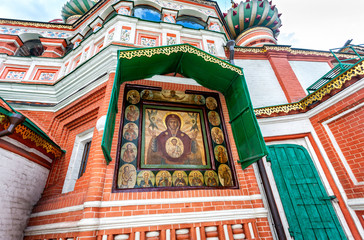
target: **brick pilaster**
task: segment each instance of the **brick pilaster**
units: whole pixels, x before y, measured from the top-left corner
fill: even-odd
[[[280,52],[269,50],[267,52],[267,57],[272,67],[286,97],[289,103],[296,102],[302,99],[306,94],[295,74],[288,61],[288,52]]]

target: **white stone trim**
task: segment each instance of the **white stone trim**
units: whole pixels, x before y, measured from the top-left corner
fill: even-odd
[[[168,199],[170,198],[160,199],[131,200],[117,201],[94,201],[86,202],[82,205],[75,206],[62,208],[54,210],[45,211],[37,213],[32,213],[31,217],[47,216],[50,215],[82,210],[85,208],[95,207],[99,208],[104,207],[112,207],[135,206],[143,205],[164,204],[173,204],[184,203],[205,202],[209,202],[232,201],[245,201],[258,200],[263,198],[259,193],[255,195],[243,196],[232,196],[210,197],[183,198],[176,198]]]
[[[209,222],[233,220],[250,219],[263,218],[267,217],[267,210],[263,208],[255,208],[251,209],[240,209],[217,211],[196,212],[190,213],[174,213],[164,214],[144,215],[121,217],[99,218],[89,218],[74,222],[66,222],[26,227],[25,236],[48,234],[90,231],[115,229],[140,227],[177,224],[185,224],[192,223]]]
[[[0,46],[0,49],[4,49],[11,52],[11,53],[15,54],[15,51],[12,50],[3,46]]]
[[[32,218],[44,216],[59,214],[70,212],[79,211],[84,209],[84,206],[82,205],[77,205],[75,206],[68,207],[52,210],[42,212],[34,213],[33,213],[29,216]]]
[[[353,172],[345,157],[332,132],[329,126],[328,125],[332,122],[356,110],[364,106],[364,102],[352,108],[337,115],[322,123],[323,126],[328,135],[331,142],[341,161],[343,164],[351,180],[353,181],[354,185],[364,185],[364,181],[359,182]]]
[[[58,57],[62,57],[62,55],[55,51],[45,50],[44,53],[52,53],[57,55]]]
[[[230,240],[229,236],[228,231],[227,225],[223,225],[224,234],[225,240]]]
[[[102,116],[98,119],[96,124],[96,128],[98,131],[99,132],[104,130],[106,121],[106,115],[104,115]]]
[[[250,221],[248,224],[249,232],[250,230],[251,239],[255,239],[254,230],[253,232],[252,224]]]
[[[364,210],[364,198],[358,198],[354,199],[348,199],[347,203],[350,207],[351,209],[356,210]]]
[[[168,229],[166,231],[166,240],[170,240],[171,238],[171,231],[172,230]]]
[[[197,240],[201,240],[201,238],[200,227],[196,227],[196,236]]]

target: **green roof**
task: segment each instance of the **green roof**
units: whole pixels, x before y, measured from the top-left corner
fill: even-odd
[[[117,51],[119,58],[106,120],[105,128],[102,141],[102,147],[107,163],[112,160],[110,154],[115,126],[115,120],[118,109],[117,103],[119,95],[120,87],[124,82],[148,78],[157,75],[161,75],[171,73],[178,73],[188,78],[192,78],[201,85],[210,89],[221,92],[225,97],[229,113],[231,125],[240,160],[237,162],[241,163],[243,168],[247,167],[252,163],[267,155],[267,150],[253,110],[248,90],[244,77],[242,69],[207,53],[199,49],[188,44],[182,44],[170,46]]]

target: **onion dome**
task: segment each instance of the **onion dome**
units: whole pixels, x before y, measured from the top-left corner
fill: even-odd
[[[225,20],[232,34],[235,39],[242,33],[248,29],[251,29],[255,27],[262,27],[269,28],[272,32],[275,39],[279,34],[279,28],[281,25],[280,15],[275,5],[272,5],[272,1],[264,0],[247,0],[244,2],[240,2],[240,4],[234,3],[231,9],[228,10],[228,13],[224,13]]]
[[[68,1],[63,7],[61,13],[64,22],[69,23],[70,23],[71,18],[74,21],[84,14],[95,5],[98,1],[99,0],[68,0]]]

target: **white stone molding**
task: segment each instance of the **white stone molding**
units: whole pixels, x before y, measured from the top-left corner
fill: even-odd
[[[156,199],[134,200],[112,201],[96,201],[86,202],[82,205],[77,205],[75,206],[41,212],[32,214],[31,217],[45,216],[76,211],[82,210],[85,208],[95,207],[97,208],[112,207],[135,206],[145,205],[162,204],[175,204],[184,203],[207,202],[236,201],[244,201],[259,200],[263,197],[259,194],[255,195],[241,196],[234,196],[212,197],[206,197],[184,198],[172,198]]]
[[[199,227],[196,227],[196,237],[197,239],[195,240],[201,240],[201,236],[200,229]]]
[[[253,230],[252,224],[250,221],[248,224],[249,232],[250,230],[251,239],[255,239],[254,231]]]
[[[32,226],[27,227],[25,231],[25,236],[71,232],[91,231],[139,227],[164,225],[179,224],[222,221],[247,219],[266,218],[267,216],[267,210],[263,208],[253,208],[251,209],[240,209],[217,211],[194,212],[188,213],[171,213],[165,214],[143,215],[121,217],[99,218],[89,218],[74,222],[66,222],[42,225]]]
[[[361,211],[364,210],[364,198],[356,198],[354,199],[348,199],[348,201],[347,202],[351,209],[356,210],[356,211],[359,210]]]
[[[225,240],[230,240],[229,236],[228,231],[227,225],[223,225],[224,234]]]
[[[97,131],[99,132],[104,130],[106,121],[106,115],[101,116],[97,121],[96,126]]]

